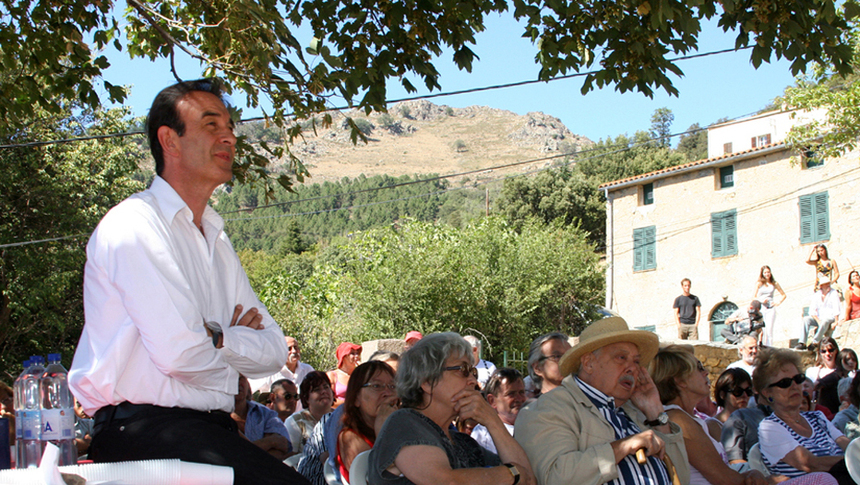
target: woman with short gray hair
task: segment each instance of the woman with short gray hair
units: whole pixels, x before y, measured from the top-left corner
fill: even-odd
[[[487,403],[476,389],[477,382],[475,368],[472,362],[471,346],[458,334],[449,332],[427,335],[401,356],[396,382],[398,395],[403,408],[391,414],[382,427],[369,457],[368,483],[372,485],[396,485],[449,483],[472,484],[535,484],[536,480],[524,451],[508,432],[495,410]],[[451,424],[456,417],[463,419],[474,419],[488,429],[500,454],[496,455],[483,449],[469,436],[452,429]]]

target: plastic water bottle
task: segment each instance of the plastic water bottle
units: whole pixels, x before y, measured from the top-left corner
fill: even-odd
[[[20,388],[16,390],[19,396],[18,406],[16,408],[16,414],[21,423],[22,436],[17,446],[16,468],[38,467],[42,453],[41,437],[40,433],[41,425],[41,410],[39,382],[44,369],[43,365],[44,359],[40,356],[31,356],[30,364],[20,377]]]
[[[52,353],[48,355],[49,364],[42,373],[40,381],[41,405],[41,439],[43,444],[50,442],[57,446],[60,452],[59,466],[75,465],[77,461],[77,451],[75,443],[74,403],[68,384],[68,371],[60,364],[61,354]]]
[[[16,469],[18,463],[22,463],[20,455],[23,448],[22,445],[24,417],[24,411],[22,403],[23,389],[23,378],[31,364],[29,359],[23,362],[23,368],[22,373],[15,379],[13,387],[13,397],[16,420],[15,424],[16,442],[16,448],[15,457]]]

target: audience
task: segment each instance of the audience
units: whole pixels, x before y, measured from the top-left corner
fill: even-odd
[[[298,453],[302,453],[304,446],[309,438],[314,427],[323,416],[331,411],[333,396],[331,385],[326,374],[319,371],[313,371],[306,376],[300,387],[300,399],[304,409],[290,416],[284,423],[294,450]]]
[[[851,349],[844,349],[839,352],[837,359],[841,364],[846,377],[854,378],[858,365],[858,358],[856,352]]]
[[[727,368],[718,378],[714,387],[714,396],[717,406],[722,409],[712,418],[706,421],[709,427],[709,434],[716,440],[721,440],[723,425],[735,410],[746,408],[753,393],[751,376],[743,369],[744,368]]]
[[[336,461],[341,476],[349,483],[349,469],[355,457],[360,453],[371,449],[376,439],[377,431],[388,416],[396,409],[397,397],[395,390],[395,371],[385,363],[380,361],[371,361],[358,366],[352,374],[344,403],[343,426],[337,439]]]
[[[471,346],[473,361],[472,363],[477,370],[478,374],[478,384],[482,390],[492,374],[496,370],[496,366],[492,363],[481,358],[482,354],[482,342],[477,337],[471,336],[465,336],[464,338]]]
[[[816,365],[807,369],[806,376],[812,380],[817,392],[817,403],[829,409],[828,417],[832,417],[839,410],[838,381],[847,374],[842,367],[842,362],[838,359],[839,347],[835,340],[831,337],[826,337],[821,341],[816,358]]]
[[[283,423],[298,409],[300,396],[296,386],[291,380],[286,378],[275,381],[271,385],[271,390],[267,399],[269,408],[275,411]]]
[[[747,335],[742,338],[738,344],[738,348],[739,360],[736,361],[728,365],[727,369],[738,368],[743,369],[751,377],[755,368],[755,359],[758,352],[758,346],[756,338],[750,335]]]
[[[423,335],[419,332],[414,330],[407,333],[404,339],[404,346],[403,350],[404,352],[408,350],[414,346],[417,342],[423,338]]]
[[[656,333],[639,330],[629,330],[626,321],[619,317],[608,317],[591,324],[582,331],[578,344],[565,353],[560,362],[560,373],[565,376],[560,387],[530,403],[519,413],[515,427],[515,438],[525,449],[540,485],[576,483],[601,484],[619,479],[628,484],[639,483],[666,485],[672,482],[671,471],[661,458],[669,456],[680,484],[689,484],[690,474],[681,431],[677,424],[669,422],[656,387],[644,367],[657,353],[659,342]],[[647,461],[640,465],[634,455],[642,448]]]
[[[566,335],[557,332],[553,332],[540,336],[531,342],[529,351],[528,362],[528,372],[536,388],[534,397],[538,397],[561,385],[563,377],[559,369],[559,362],[562,357],[571,347]]]
[[[860,373],[852,378],[846,378],[842,380],[850,380],[847,392],[846,392],[849,404],[845,409],[840,410],[832,420],[832,424],[850,440],[860,436],[860,422],[858,422],[858,415],[860,415]],[[840,381],[840,387],[843,382]]]
[[[766,485],[766,479],[759,471],[753,470],[741,474],[729,467],[727,458],[721,443],[709,435],[706,423],[702,419],[695,416],[694,408],[697,402],[710,396],[710,384],[707,370],[687,346],[671,345],[659,350],[649,367],[649,371],[670,419],[681,428],[690,465],[691,485],[729,484],[738,485]]]
[[[93,430],[94,425],[93,420],[84,410],[80,402],[74,397],[75,427],[75,442],[79,459],[87,454],[92,440]]]
[[[484,395],[491,407],[495,409],[508,432],[513,436],[515,420],[520,410],[526,402],[525,387],[522,376],[515,368],[498,368],[492,375],[483,391]],[[487,428],[479,423],[471,433],[471,437],[477,441],[482,447],[492,452],[497,453],[495,446]]]
[[[768,348],[761,352],[756,371],[753,377],[753,383],[759,395],[769,403],[773,410],[772,414],[764,419],[759,426],[759,442],[763,461],[771,473],[793,477],[798,477],[810,472],[829,472],[842,485],[852,483],[844,462],[844,451],[850,441],[830,423],[821,412],[813,411],[801,411],[802,400],[801,385],[806,377],[801,373],[799,355],[789,350]]]
[[[829,332],[831,327],[835,328],[839,325],[842,312],[842,306],[839,294],[831,288],[831,279],[822,276],[818,281],[820,287],[812,296],[807,316],[803,320],[803,331],[802,338],[795,348],[801,350],[806,349],[806,342],[811,328],[817,329],[809,346],[811,350],[816,350],[819,344]]]
[[[348,342],[344,342],[339,345],[336,351],[337,368],[327,373],[328,377],[334,388],[334,407],[339,407],[343,402],[346,392],[350,376],[354,369],[360,364],[361,360],[362,346]]]
[[[286,336],[285,341],[288,348],[288,356],[285,365],[276,373],[270,376],[260,379],[253,379],[249,380],[251,386],[252,392],[269,392],[274,382],[284,379],[290,380],[295,386],[299,386],[307,374],[314,371],[313,367],[300,361],[301,353],[298,342],[294,337]]]
[[[311,436],[304,445],[302,456],[296,468],[296,470],[308,480],[313,485],[326,485],[324,470],[324,463],[329,457],[329,453],[326,447],[324,437],[324,429],[337,410],[323,416],[313,429]]]
[[[377,350],[370,356],[369,361],[379,361],[383,362],[387,364],[396,372],[398,368],[400,357],[397,353],[388,351],[381,350]]]
[[[250,441],[279,460],[285,460],[291,453],[291,445],[288,434],[276,412],[258,403],[251,400],[250,385],[246,377],[239,375],[239,390],[235,397],[234,410],[230,415],[238,426],[239,431]]]
[[[428,335],[403,355],[397,375],[397,391],[403,407],[389,416],[379,433],[369,456],[368,483],[372,485],[391,484],[438,483],[471,485],[520,483],[534,485],[535,479],[524,451],[507,431],[498,415],[475,389],[478,373],[473,365],[472,348],[461,336],[451,332]],[[455,417],[462,419],[472,418],[488,428],[498,451],[498,456],[483,449],[472,438],[453,429],[451,424]]]

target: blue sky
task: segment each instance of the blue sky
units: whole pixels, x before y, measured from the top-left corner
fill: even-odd
[[[519,114],[540,111],[559,118],[573,132],[595,140],[648,129],[651,116],[656,109],[666,107],[672,110],[675,117],[673,132],[683,131],[694,122],[704,126],[724,117],[735,118],[758,111],[794,82],[786,60],[764,64],[757,70],[751,67],[748,50],[678,62],[684,77],[671,76],[680,94],[676,98],[658,90],[653,99],[637,92],[619,93],[610,87],[580,95],[582,80],[578,78],[484,92],[449,96],[431,99],[436,104],[460,107],[479,105],[508,110]],[[470,74],[456,69],[448,52],[435,63],[441,74],[440,83],[444,92],[537,79],[539,68],[534,60],[536,49],[529,41],[520,37],[523,30],[509,14],[491,15],[487,20],[486,31],[478,35],[474,51],[480,58]],[[157,92],[174,81],[167,60],[152,62],[145,59],[129,60],[126,53],[107,52],[112,65],[106,73],[106,79],[115,84],[132,85],[132,92],[127,104],[135,115],[144,115]],[[713,22],[707,25],[700,36],[700,53],[733,48],[735,36],[723,33]],[[182,78],[191,79],[201,76],[199,64],[187,58],[178,57],[177,68]],[[389,100],[412,96],[404,91],[396,79],[389,82]],[[244,116],[258,116],[261,112],[245,109]],[[296,36],[307,45],[311,41],[300,34]],[[415,86],[424,88],[420,82],[412,82]],[[425,89],[416,94],[428,94]]]

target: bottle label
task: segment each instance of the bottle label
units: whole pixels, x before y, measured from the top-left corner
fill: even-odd
[[[41,412],[41,439],[47,441],[65,440],[74,438],[74,414],[72,409],[43,409]]]
[[[37,410],[21,410],[22,418],[21,422],[22,432],[22,439],[27,440],[36,440],[40,439],[40,412]]]
[[[22,439],[23,433],[23,425],[24,415],[23,411],[16,411],[15,427],[16,437],[16,441]]]

